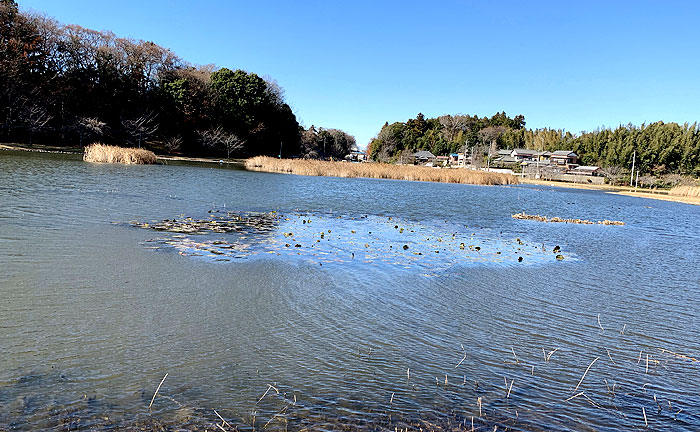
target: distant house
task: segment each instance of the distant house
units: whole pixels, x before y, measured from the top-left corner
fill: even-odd
[[[504,165],[510,165],[519,163],[518,159],[514,157],[509,155],[505,155],[496,160],[498,161],[497,162]]]
[[[423,164],[429,162],[433,162],[436,158],[436,156],[431,153],[431,152],[423,150],[424,151],[419,151],[415,153],[412,155],[414,159],[415,163],[419,163]]]
[[[510,156],[514,158],[518,161],[524,161],[535,160],[537,156],[537,151],[533,150],[525,149],[515,149],[511,151]]]
[[[578,160],[578,155],[572,151],[566,150],[559,150],[552,153],[549,159],[553,164],[562,165],[567,165],[576,164]]]
[[[460,154],[456,153],[452,153],[449,155],[449,159],[448,163],[451,165],[457,165],[460,159]]]
[[[579,166],[573,169],[572,169],[567,172],[569,174],[579,175],[592,176],[598,176],[602,175],[602,169],[597,166]]]
[[[552,154],[551,152],[547,151],[542,151],[540,152],[536,152],[535,157],[541,161],[547,161],[551,158]]]
[[[345,156],[345,159],[349,161],[356,162],[365,162],[367,159],[367,153],[363,151],[357,150],[352,150],[349,154]]]
[[[511,154],[513,150],[507,149],[499,149],[498,152],[498,157],[502,157],[511,156]]]

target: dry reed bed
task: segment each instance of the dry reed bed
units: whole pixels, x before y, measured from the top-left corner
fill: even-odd
[[[597,222],[588,220],[580,219],[570,219],[555,217],[549,218],[545,216],[537,215],[531,215],[524,213],[517,213],[512,215],[512,218],[524,220],[533,220],[543,222],[562,223],[583,224],[618,225],[625,225],[625,223],[621,221],[615,221],[609,220],[597,221]]]
[[[689,197],[693,197],[700,198],[700,186],[681,185],[673,187],[669,191],[669,195],[676,196]]]
[[[519,183],[517,177],[507,174],[461,169],[441,169],[419,166],[396,165],[376,163],[356,163],[307,160],[278,159],[270,157],[258,156],[246,160],[245,165],[246,169],[256,171],[288,173],[311,176],[358,177],[388,179],[484,185],[502,185]]]
[[[85,147],[83,160],[89,162],[113,163],[128,164],[156,164],[156,155],[152,152],[144,149],[134,148],[126,148],[98,143],[95,143]]]

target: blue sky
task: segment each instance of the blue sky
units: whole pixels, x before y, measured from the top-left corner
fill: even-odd
[[[700,24],[700,1],[487,1],[447,0],[439,2],[395,1],[262,1],[121,0],[117,2],[90,0],[18,0],[22,9],[42,12],[63,22],[100,30],[111,30],[119,36],[148,40],[168,48],[190,63],[242,69],[275,79],[286,91],[286,99],[302,124],[342,129],[355,136],[363,148],[385,122],[404,121],[422,111],[428,118],[452,112],[490,116],[499,111],[526,116],[527,128],[558,127],[575,133],[604,126],[658,121],[700,122]]]

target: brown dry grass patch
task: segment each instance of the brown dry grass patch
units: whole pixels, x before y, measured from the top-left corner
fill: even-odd
[[[685,197],[691,197],[700,198],[700,186],[680,185],[674,187],[669,190],[669,195]]]
[[[83,160],[89,162],[113,163],[128,164],[156,164],[156,155],[152,152],[148,150],[136,148],[126,148],[98,143],[95,143],[85,147]]]
[[[246,160],[245,165],[246,169],[256,171],[287,173],[312,176],[357,177],[404,180],[470,184],[483,185],[495,185],[516,184],[520,182],[514,175],[463,169],[435,168],[419,166],[399,165],[376,163],[356,163],[293,159],[279,159],[263,156],[258,156]]]

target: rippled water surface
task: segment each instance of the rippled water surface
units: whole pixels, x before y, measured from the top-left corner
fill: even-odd
[[[700,237],[700,207],[586,191],[525,186],[489,187],[380,180],[307,177],[198,166],[120,166],[83,163],[77,156],[0,152],[0,430],[154,427],[212,428],[223,424],[214,410],[238,429],[453,428],[536,430],[629,430],[700,430]],[[513,219],[510,215],[521,212],[568,218],[624,220],[625,226],[555,224]],[[207,229],[195,232],[181,228],[206,223]],[[149,411],[153,392],[168,373]]]

